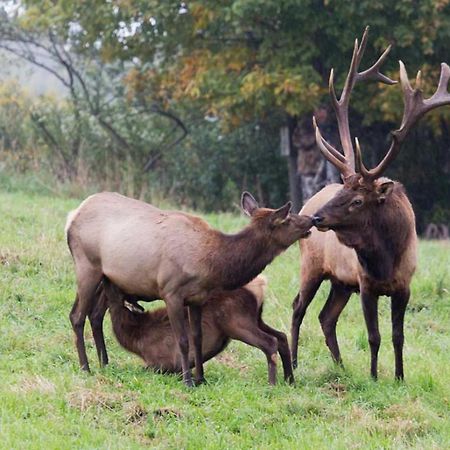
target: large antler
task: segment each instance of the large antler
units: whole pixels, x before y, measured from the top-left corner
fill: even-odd
[[[438,107],[450,104],[450,94],[447,90],[450,77],[450,68],[446,63],[442,63],[440,77],[436,92],[428,99],[423,99],[423,93],[421,89],[421,71],[419,70],[416,77],[415,88],[413,89],[409,81],[406,69],[402,61],[400,61],[400,79],[403,92],[404,104],[404,112],[400,128],[393,132],[393,138],[389,149],[383,160],[374,168],[368,171],[363,164],[358,141],[356,139],[356,153],[357,165],[362,176],[367,179],[376,179],[385,171],[387,167],[395,158],[398,154],[402,143],[411,129],[418,121],[423,116],[429,111]]]
[[[360,46],[356,38],[352,58],[350,66],[341,96],[339,100],[337,98],[334,85],[334,69],[331,70],[329,81],[329,90],[338,123],[339,132],[341,143],[344,153],[343,155],[324,139],[320,131],[314,118],[313,122],[316,134],[316,141],[323,155],[342,172],[343,176],[346,177],[355,173],[355,166],[354,151],[349,127],[348,110],[351,92],[357,82],[369,80],[375,80],[390,85],[397,83],[380,72],[380,68],[387,56],[391,48],[390,44],[376,62],[368,69],[362,72],[358,72],[359,66],[363,56],[366,47],[369,27],[367,26],[364,32]]]

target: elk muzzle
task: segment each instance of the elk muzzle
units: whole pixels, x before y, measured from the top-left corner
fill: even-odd
[[[296,215],[294,220],[295,220],[296,227],[300,230],[300,239],[306,238],[306,237],[310,236],[311,232],[310,230],[313,225],[313,221],[311,217],[306,215]]]
[[[330,228],[322,222],[326,221],[325,220],[325,219],[322,215],[316,214],[312,217],[312,224],[320,231],[328,231]]]

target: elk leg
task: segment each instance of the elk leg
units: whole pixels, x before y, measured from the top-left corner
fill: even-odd
[[[72,309],[69,316],[75,336],[75,343],[77,350],[79,359],[79,363],[82,370],[90,371],[85,347],[84,338],[84,328],[86,315],[83,315],[78,312],[79,306],[79,297],[77,293]]]
[[[108,362],[108,357],[104,338],[103,327],[103,323],[104,317],[108,307],[105,295],[103,291],[98,298],[95,306],[92,312],[88,315],[92,330],[93,336],[95,343],[100,364],[101,367],[107,366]]]
[[[189,363],[189,346],[188,329],[184,309],[184,301],[174,296],[166,296],[166,303],[167,311],[171,327],[180,350],[181,358],[183,381],[187,387],[194,387]]]
[[[195,383],[200,384],[206,382],[204,375],[203,367],[202,344],[202,332],[201,323],[202,311],[202,307],[197,305],[190,305],[189,308],[189,318],[193,340],[194,345],[195,367],[196,371],[195,378]]]
[[[98,274],[93,271],[85,271],[85,273],[77,273],[78,286],[76,298],[69,317],[75,334],[75,341],[79,359],[80,366],[82,370],[90,371],[86,352],[84,336],[84,328],[86,317],[91,310],[95,300],[97,287],[101,280],[102,274]]]
[[[341,313],[345,307],[351,295],[351,290],[345,287],[337,285],[332,285],[328,298],[324,306],[319,315],[319,319],[325,338],[326,344],[330,351],[335,362],[342,365],[342,361],[336,334],[336,328],[337,322]]]
[[[284,374],[284,378],[289,384],[293,384],[295,381],[292,368],[291,357],[290,351],[286,334],[280,331],[274,329],[265,323],[260,316],[258,325],[260,329],[266,333],[271,335],[277,339],[278,343],[278,351],[280,355],[282,361]]]
[[[404,318],[406,309],[410,296],[410,292],[408,288],[407,290],[394,293],[391,298],[392,326],[392,338],[395,356],[395,377],[400,380],[404,380],[403,363],[403,354],[404,332]]]
[[[251,321],[241,321],[231,328],[227,330],[227,333],[230,338],[239,340],[252,346],[258,348],[264,352],[267,358],[268,366],[268,376],[269,384],[274,385],[276,382],[276,373],[277,351],[278,350],[277,341],[275,337],[259,329],[258,324],[253,320]]]
[[[293,312],[291,330],[291,339],[292,361],[293,368],[297,367],[298,344],[300,327],[307,309],[315,295],[322,281],[322,278],[318,279],[312,279],[305,282],[293,302]]]
[[[368,337],[371,353],[371,375],[376,381],[377,377],[377,371],[378,353],[381,340],[378,323],[378,296],[368,292],[361,290],[361,298],[364,316],[368,333]]]

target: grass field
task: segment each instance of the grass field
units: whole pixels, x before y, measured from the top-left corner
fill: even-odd
[[[104,324],[111,363],[106,369],[99,369],[91,336],[87,330],[92,374],[80,373],[68,316],[75,294],[73,267],[63,234],[66,213],[80,202],[56,196],[43,188],[32,194],[32,187],[18,187],[2,178],[0,189],[0,447],[5,449],[182,448],[303,448],[307,449],[390,448],[450,449],[450,246],[448,242],[420,242],[419,268],[412,285],[412,296],[405,321],[405,384],[393,380],[394,359],[391,342],[389,301],[383,297],[380,302],[380,326],[382,338],[378,382],[371,381],[369,374],[369,353],[362,313],[357,296],[353,296],[338,325],[338,332],[346,369],[338,369],[333,364],[324,343],[317,317],[325,298],[327,286],[323,286],[308,312],[301,332],[300,357],[295,386],[284,385],[280,375],[277,387],[268,387],[265,357],[261,352],[234,341],[220,357],[205,365],[208,384],[189,391],[176,376],[157,375],[144,370],[139,359],[118,347],[111,335],[109,317]],[[264,315],[269,324],[288,332],[292,300],[298,288],[299,253],[294,245],[265,271],[270,283]],[[205,216],[209,223],[225,231],[236,231],[248,221],[244,217],[223,214]]]

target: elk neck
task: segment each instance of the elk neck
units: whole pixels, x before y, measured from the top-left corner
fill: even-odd
[[[268,232],[266,233],[250,225],[238,233],[230,235],[219,233],[216,236],[217,252],[210,252],[207,258],[207,262],[214,280],[214,284],[219,285],[228,290],[235,289],[246,284],[262,272],[267,265],[279,254],[286,249],[274,241]]]
[[[389,198],[382,204],[377,206],[378,210],[375,213],[371,212],[362,226],[358,230],[358,236],[351,246],[355,249],[359,262],[367,274],[372,278],[378,281],[386,281],[392,278],[410,242],[412,235],[415,231],[415,225],[414,216],[408,200],[400,184]]]

